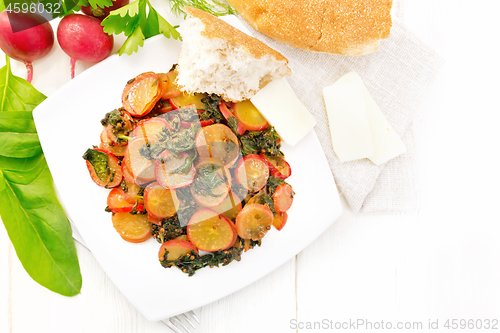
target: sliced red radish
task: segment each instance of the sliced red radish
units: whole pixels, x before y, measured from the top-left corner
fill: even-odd
[[[242,208],[242,201],[237,195],[232,192],[230,192],[227,196],[222,203],[216,206],[212,207],[212,209],[223,215],[229,219],[234,221],[235,220],[237,215]]]
[[[252,193],[261,190],[266,184],[269,177],[269,168],[259,155],[254,154],[250,154],[241,159],[237,166],[235,170],[235,175],[237,182],[241,185],[247,190]]]
[[[183,152],[179,153],[177,158],[170,151],[166,150],[159,155],[160,159],[155,162],[155,174],[158,184],[167,189],[173,189],[187,186],[192,183],[196,175],[196,171],[191,158],[187,153]]]
[[[160,80],[157,74],[153,72],[144,72],[128,82],[123,91],[122,96],[122,103],[125,110],[135,117],[140,117],[149,113],[153,108],[162,95],[162,88]]]
[[[179,206],[179,201],[176,194],[175,190],[166,189],[161,186],[157,183],[150,183],[145,189],[144,193],[144,197],[145,207],[148,213],[154,217],[162,219],[171,217],[175,215]]]
[[[221,163],[212,163],[212,161],[208,159],[204,159],[196,164],[197,173],[194,181],[190,188],[193,198],[201,205],[207,207],[212,207],[220,205],[225,199],[230,191],[231,183],[231,175],[227,168],[223,167]],[[206,186],[210,185],[203,178],[205,177],[214,179],[218,179],[218,185],[212,188]],[[225,179],[225,181],[221,180]]]
[[[108,195],[107,200],[107,205],[110,210],[115,213],[131,213],[134,209],[137,211],[144,211],[144,206],[140,205],[136,202],[132,203],[126,200],[126,195],[122,188],[116,187],[111,190]]]
[[[276,178],[284,179],[288,178],[291,174],[291,168],[287,161],[282,157],[266,155],[262,153],[259,155],[268,166],[270,170],[270,175]]]
[[[262,131],[266,129],[269,125],[267,121],[253,104],[250,100],[245,100],[234,104],[233,108],[234,112],[233,113],[239,121],[247,130],[252,131]]]
[[[246,128],[242,125],[228,108],[225,102],[223,102],[219,105],[219,109],[226,120],[228,123],[232,117],[233,118],[238,122],[236,131],[238,135],[242,135],[246,132]]]
[[[106,150],[98,148],[88,149],[83,157],[86,161],[87,168],[93,181],[99,186],[107,188],[112,188],[117,186],[121,183],[123,176],[122,170],[118,159],[110,152]],[[107,164],[107,169],[105,165],[105,164]]]
[[[135,128],[132,132],[130,136],[137,137],[141,136],[146,138],[148,142],[151,141],[156,141],[159,139],[160,135],[163,131],[171,129],[170,125],[168,123],[165,119],[156,117],[149,119],[145,119],[138,122]]]
[[[129,242],[137,243],[143,242],[147,240],[151,237],[151,230],[150,223],[146,215],[142,214],[119,213],[115,213],[112,217],[112,222],[115,229],[123,239]]]
[[[172,239],[162,244],[159,250],[158,256],[160,261],[169,260],[175,260],[181,257],[190,253],[193,251],[197,252],[197,250],[191,242],[182,240]],[[167,256],[165,259],[165,254],[168,250]]]
[[[125,154],[125,162],[128,169],[131,173],[135,180],[136,184],[141,185],[146,184],[155,180],[155,161],[145,156],[154,142],[153,140],[149,140],[145,137],[139,136],[129,141]]]
[[[273,195],[274,209],[275,207],[276,212],[286,212],[291,206],[293,202],[294,193],[292,187],[288,184],[285,183],[278,186],[275,191]]]
[[[220,162],[229,169],[237,160],[241,154],[240,152],[238,139],[231,129],[225,125],[221,124],[216,124],[204,127],[198,133],[196,137],[196,148],[201,159],[212,159]]]
[[[206,208],[197,211],[191,218],[187,226],[187,235],[192,244],[200,250],[212,252],[215,251],[228,249],[234,242],[236,237],[237,237],[234,225],[232,222],[225,217],[210,209]]]
[[[236,219],[236,229],[239,236],[244,239],[250,239],[257,241],[263,238],[270,229],[274,218],[273,214],[269,207],[261,204],[254,203],[245,205],[243,209],[239,213]]]
[[[288,215],[286,212],[282,212],[274,215],[273,223],[272,223],[275,228],[279,231],[281,231],[285,225],[287,221],[288,217]]]

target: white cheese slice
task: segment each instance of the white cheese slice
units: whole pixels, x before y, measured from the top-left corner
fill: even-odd
[[[407,151],[406,147],[399,136],[394,130],[370,94],[359,75],[354,72],[350,72],[339,79],[334,85],[324,88],[324,94],[334,149],[339,158],[343,162],[366,157],[378,166]],[[367,137],[370,136],[373,149],[371,153]],[[360,99],[360,89],[364,98]],[[365,126],[368,121],[369,127]]]
[[[288,144],[294,146],[312,130],[316,124],[316,120],[307,109],[300,101],[284,79],[278,79],[269,83],[254,95],[250,100],[254,105],[266,119],[276,130],[282,139]]]
[[[344,76],[334,83],[334,84],[323,89],[324,99],[327,111],[333,148],[341,162],[346,162],[371,157],[374,153],[374,147],[368,118],[363,86],[355,81],[353,82]]]
[[[367,111],[368,118],[370,126],[374,148],[374,154],[368,157],[371,161],[377,165],[382,164],[405,152],[406,152],[406,147],[399,136],[394,130],[370,94],[359,75],[353,71],[341,77],[346,82],[353,82],[363,87]]]

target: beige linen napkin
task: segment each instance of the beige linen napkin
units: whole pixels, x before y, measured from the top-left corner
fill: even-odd
[[[280,52],[289,59],[289,66],[294,74],[287,79],[298,97],[315,117],[318,123],[315,129],[325,153],[340,192],[345,197],[353,212],[366,211],[397,211],[418,209],[418,187],[415,156],[413,146],[413,135],[409,129],[423,97],[444,62],[442,58],[422,42],[395,17],[390,37],[382,42],[379,50],[371,54],[358,57],[352,57],[304,51],[276,41],[256,31],[242,20],[246,27],[251,30],[254,36]],[[361,76],[371,94],[397,133],[402,136],[407,148],[407,152],[381,166],[377,166],[367,159],[343,163],[338,159],[333,150],[322,92],[323,87],[331,85],[343,75],[354,70]]]

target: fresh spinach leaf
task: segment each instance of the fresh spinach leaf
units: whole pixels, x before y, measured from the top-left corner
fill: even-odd
[[[18,257],[26,271],[34,280],[50,290],[66,296],[74,296],[81,291],[82,280],[78,260],[69,222],[56,196],[52,183],[52,178],[43,154],[40,148],[38,154],[24,158],[4,156],[0,156],[0,215]],[[45,99],[45,96],[32,87],[27,81],[15,76],[11,73],[9,57],[6,57],[6,66],[0,69],[0,133],[35,134],[34,126],[29,115],[34,108]],[[16,119],[20,119],[17,125],[10,122]]]

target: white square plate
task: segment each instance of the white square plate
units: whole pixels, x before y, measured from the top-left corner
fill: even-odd
[[[314,240],[341,215],[342,209],[334,180],[316,134],[312,132],[294,148],[284,145],[283,150],[294,174],[288,179],[296,194],[287,224],[283,230],[279,232],[273,228],[263,240],[263,245],[243,254],[241,262],[235,262],[225,267],[201,269],[191,278],[176,268],[166,269],[161,266],[157,257],[160,244],[153,239],[140,244],[134,244],[124,241],[113,228],[110,214],[104,211],[108,190],[96,186],[91,179],[82,156],[86,149],[98,144],[102,127],[99,122],[107,112],[121,106],[121,93],[128,80],[145,71],[167,72],[177,60],[181,42],[158,36],[147,40],[141,51],[130,56],[113,56],[87,70],[55,92],[34,110],[34,118],[41,143],[63,205],[69,218],[77,227],[87,245],[110,278],[139,311],[150,320],[159,320],[194,309],[223,297],[257,280],[289,260]]]

